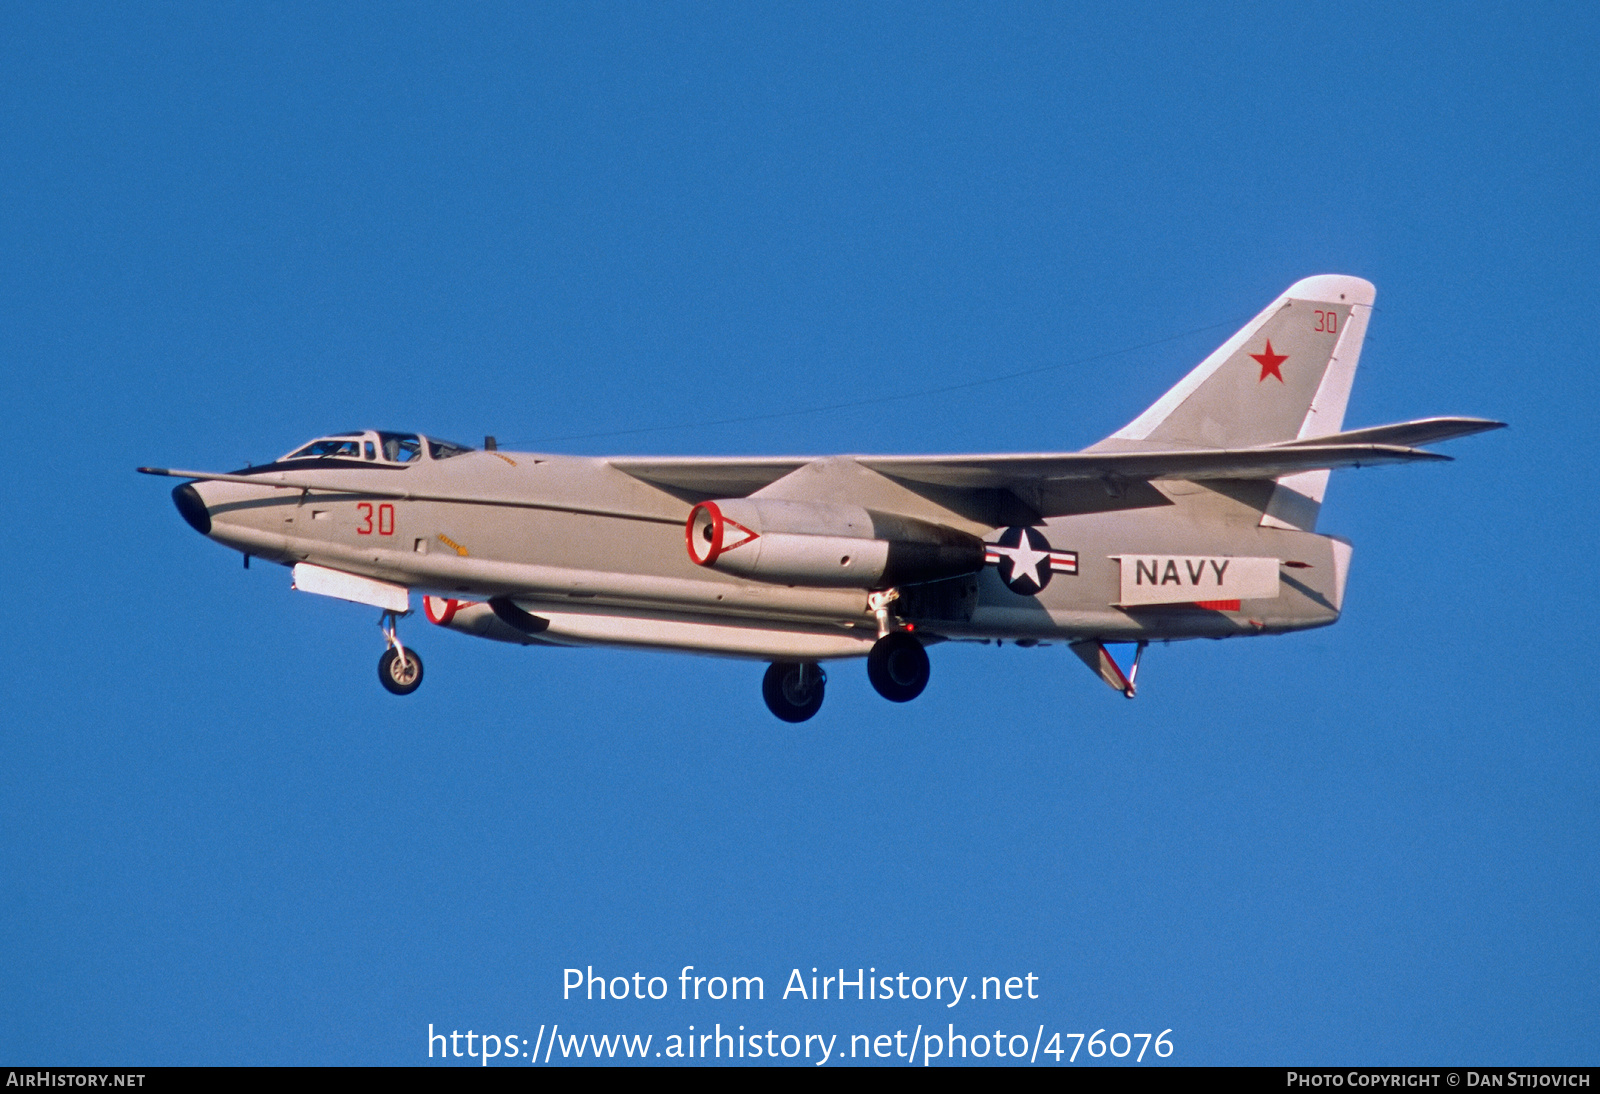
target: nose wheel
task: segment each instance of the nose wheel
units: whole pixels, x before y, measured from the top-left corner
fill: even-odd
[[[379,679],[385,689],[396,695],[407,695],[417,690],[423,679],[423,664],[418,654],[413,650],[407,650],[402,644],[396,631],[397,612],[385,612],[380,621],[388,647],[381,657],[378,666]]]
[[[824,699],[826,674],[821,667],[813,663],[775,663],[770,665],[763,679],[763,697],[772,713],[784,722],[797,723],[806,721],[817,713]]]

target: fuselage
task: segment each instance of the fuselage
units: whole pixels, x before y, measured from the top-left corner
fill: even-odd
[[[866,588],[818,587],[752,579],[698,564],[686,547],[686,521],[699,497],[641,480],[598,458],[448,448],[436,459],[426,445],[404,462],[341,457],[290,458],[233,474],[260,482],[202,481],[178,488],[180,510],[212,539],[248,555],[288,565],[306,563],[385,582],[456,604],[457,629],[474,630],[461,606],[502,597],[541,622],[537,633],[510,631],[487,620],[475,633],[534,643],[631,645],[773,660],[865,656],[881,631]],[[1337,620],[1349,550],[1342,542],[1309,532],[1262,526],[1260,508],[1242,495],[1261,484],[1155,482],[1136,497],[1087,496],[1079,511],[1029,522],[1057,557],[1041,589],[1023,596],[1002,580],[1001,551],[977,572],[899,588],[895,616],[928,640],[1139,641],[1277,633],[1326,625]],[[947,506],[886,479],[871,489],[906,516],[936,522],[997,545],[1009,527],[998,514]],[[1278,572],[1270,594],[1232,601],[1221,596],[1232,559],[1235,572],[1270,559]],[[285,489],[299,480],[350,492]],[[1146,594],[1165,598],[1165,603],[1135,603]]]

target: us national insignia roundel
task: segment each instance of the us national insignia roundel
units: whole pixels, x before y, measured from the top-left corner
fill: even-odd
[[[1053,550],[1043,534],[1032,527],[1010,527],[1003,532],[996,543],[987,545],[986,561],[997,565],[1000,578],[1012,592],[1030,597],[1040,592],[1049,582],[1053,573],[1077,573],[1077,552]]]

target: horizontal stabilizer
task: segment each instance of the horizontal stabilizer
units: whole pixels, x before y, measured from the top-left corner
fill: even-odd
[[[1373,444],[1411,446],[1430,444],[1507,427],[1505,422],[1469,417],[1434,417],[1393,424],[1370,427],[1281,443],[1278,447],[1302,447],[1310,445],[1349,444]]]

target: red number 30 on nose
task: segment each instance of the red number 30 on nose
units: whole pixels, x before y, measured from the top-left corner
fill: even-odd
[[[377,506],[376,530],[378,535],[387,536],[393,535],[395,531],[395,517],[393,504],[384,503]],[[374,533],[374,506],[370,503],[360,503],[356,506],[365,520],[357,529],[357,535],[369,535]]]

